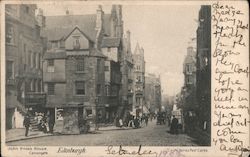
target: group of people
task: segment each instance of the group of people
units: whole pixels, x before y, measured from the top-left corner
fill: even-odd
[[[143,126],[143,125],[147,126],[148,124],[149,116],[146,114],[144,114],[140,116],[135,116],[131,114],[130,114],[124,122],[120,117],[119,120],[117,122],[116,126],[118,126],[122,128],[122,127],[126,127],[139,128]]]
[[[33,117],[35,121],[35,125],[37,126],[38,130],[43,132],[46,133],[53,133],[53,130],[55,122],[54,118],[48,113],[48,114],[34,112],[36,113],[33,116]],[[27,138],[29,130],[30,129],[31,121],[32,114],[31,113],[27,113],[24,119],[23,124],[25,128],[25,135]]]

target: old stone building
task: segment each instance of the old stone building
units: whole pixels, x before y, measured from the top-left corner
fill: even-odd
[[[96,13],[92,15],[71,15],[53,16],[47,17],[45,34],[44,35],[48,37],[48,51],[45,55],[44,70],[44,78],[45,90],[48,94],[48,100],[47,107],[49,108],[63,110],[64,115],[63,118],[63,127],[62,132],[67,133],[79,133],[79,129],[78,122],[84,118],[92,118],[94,122],[98,121],[104,116],[105,112],[106,97],[104,92],[105,84],[105,62],[106,56],[101,51],[103,37],[107,31],[105,29],[107,25],[104,21],[105,18],[109,18],[109,16],[105,16],[101,6],[99,6]]]
[[[23,127],[23,118],[29,109],[31,116],[37,111],[38,112],[43,111],[46,99],[46,95],[42,93],[42,68],[41,63],[44,50],[44,45],[43,47],[44,39],[40,35],[40,31],[43,26],[41,25],[44,21],[44,16],[40,13],[36,19],[35,12],[38,6],[34,5],[29,5],[23,4],[19,5],[9,4],[6,7],[5,17],[6,19],[5,45],[6,57],[6,129],[14,128],[18,128]]]
[[[187,54],[184,61],[183,65],[184,83],[184,87],[182,88],[182,92],[185,100],[184,108],[189,111],[196,112],[197,108],[196,97],[196,52],[192,46],[189,46],[187,49]]]
[[[156,113],[160,111],[161,109],[161,86],[160,77],[158,77],[154,74],[148,73],[146,73],[145,78],[145,106],[151,114],[152,113]]]
[[[135,79],[134,88],[134,96],[133,101],[134,99],[133,106],[133,112],[135,112],[137,116],[143,113],[145,105],[145,65],[144,54],[144,50],[142,47],[141,48],[137,42],[133,55],[134,65],[134,81]]]
[[[50,16],[46,17],[46,25],[44,33],[48,40],[48,50],[44,57],[44,80],[45,90],[48,94],[48,102],[46,107],[54,109],[59,112],[67,113],[67,118],[64,117],[64,132],[77,132],[77,125],[73,125],[69,126],[65,123],[72,121],[76,124],[78,119],[85,118],[91,118],[98,121],[98,123],[112,123],[116,117],[123,117],[128,103],[128,78],[132,78],[131,73],[132,65],[132,55],[130,49],[130,40],[127,33],[126,39],[123,35],[122,6],[113,4],[111,14],[104,14],[101,6],[98,7],[96,14],[80,15],[73,15],[69,14],[58,16]],[[129,67],[130,67],[130,74],[128,71]],[[65,128],[73,128],[66,130]],[[132,103],[132,98],[130,102]]]
[[[202,129],[207,131],[210,135],[211,121],[211,6],[201,6],[201,8],[199,12],[199,26],[197,29],[197,53],[196,57],[197,63],[197,78],[196,76],[197,82],[197,99],[199,107],[198,118],[199,116],[199,125]]]

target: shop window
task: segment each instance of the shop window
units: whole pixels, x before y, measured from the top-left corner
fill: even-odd
[[[75,83],[76,95],[85,95],[85,82],[83,81],[76,81]]]

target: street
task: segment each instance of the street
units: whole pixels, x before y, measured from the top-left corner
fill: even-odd
[[[156,121],[152,121],[146,126],[142,128],[136,129],[127,129],[121,130],[121,129],[101,131],[95,134],[68,135],[58,135],[24,140],[12,142],[7,143],[7,145],[21,145],[44,146],[58,146],[68,144],[66,145],[75,146],[83,145],[90,146],[97,146],[112,145],[137,146],[141,145],[148,146],[195,146],[196,144],[192,138],[184,134],[174,135],[168,133],[169,127],[166,125],[156,125]]]

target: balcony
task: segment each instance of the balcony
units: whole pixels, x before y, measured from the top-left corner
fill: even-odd
[[[46,102],[46,94],[44,93],[26,93],[25,100],[25,105],[31,106],[32,105],[38,106],[37,105],[41,106],[45,106]]]

